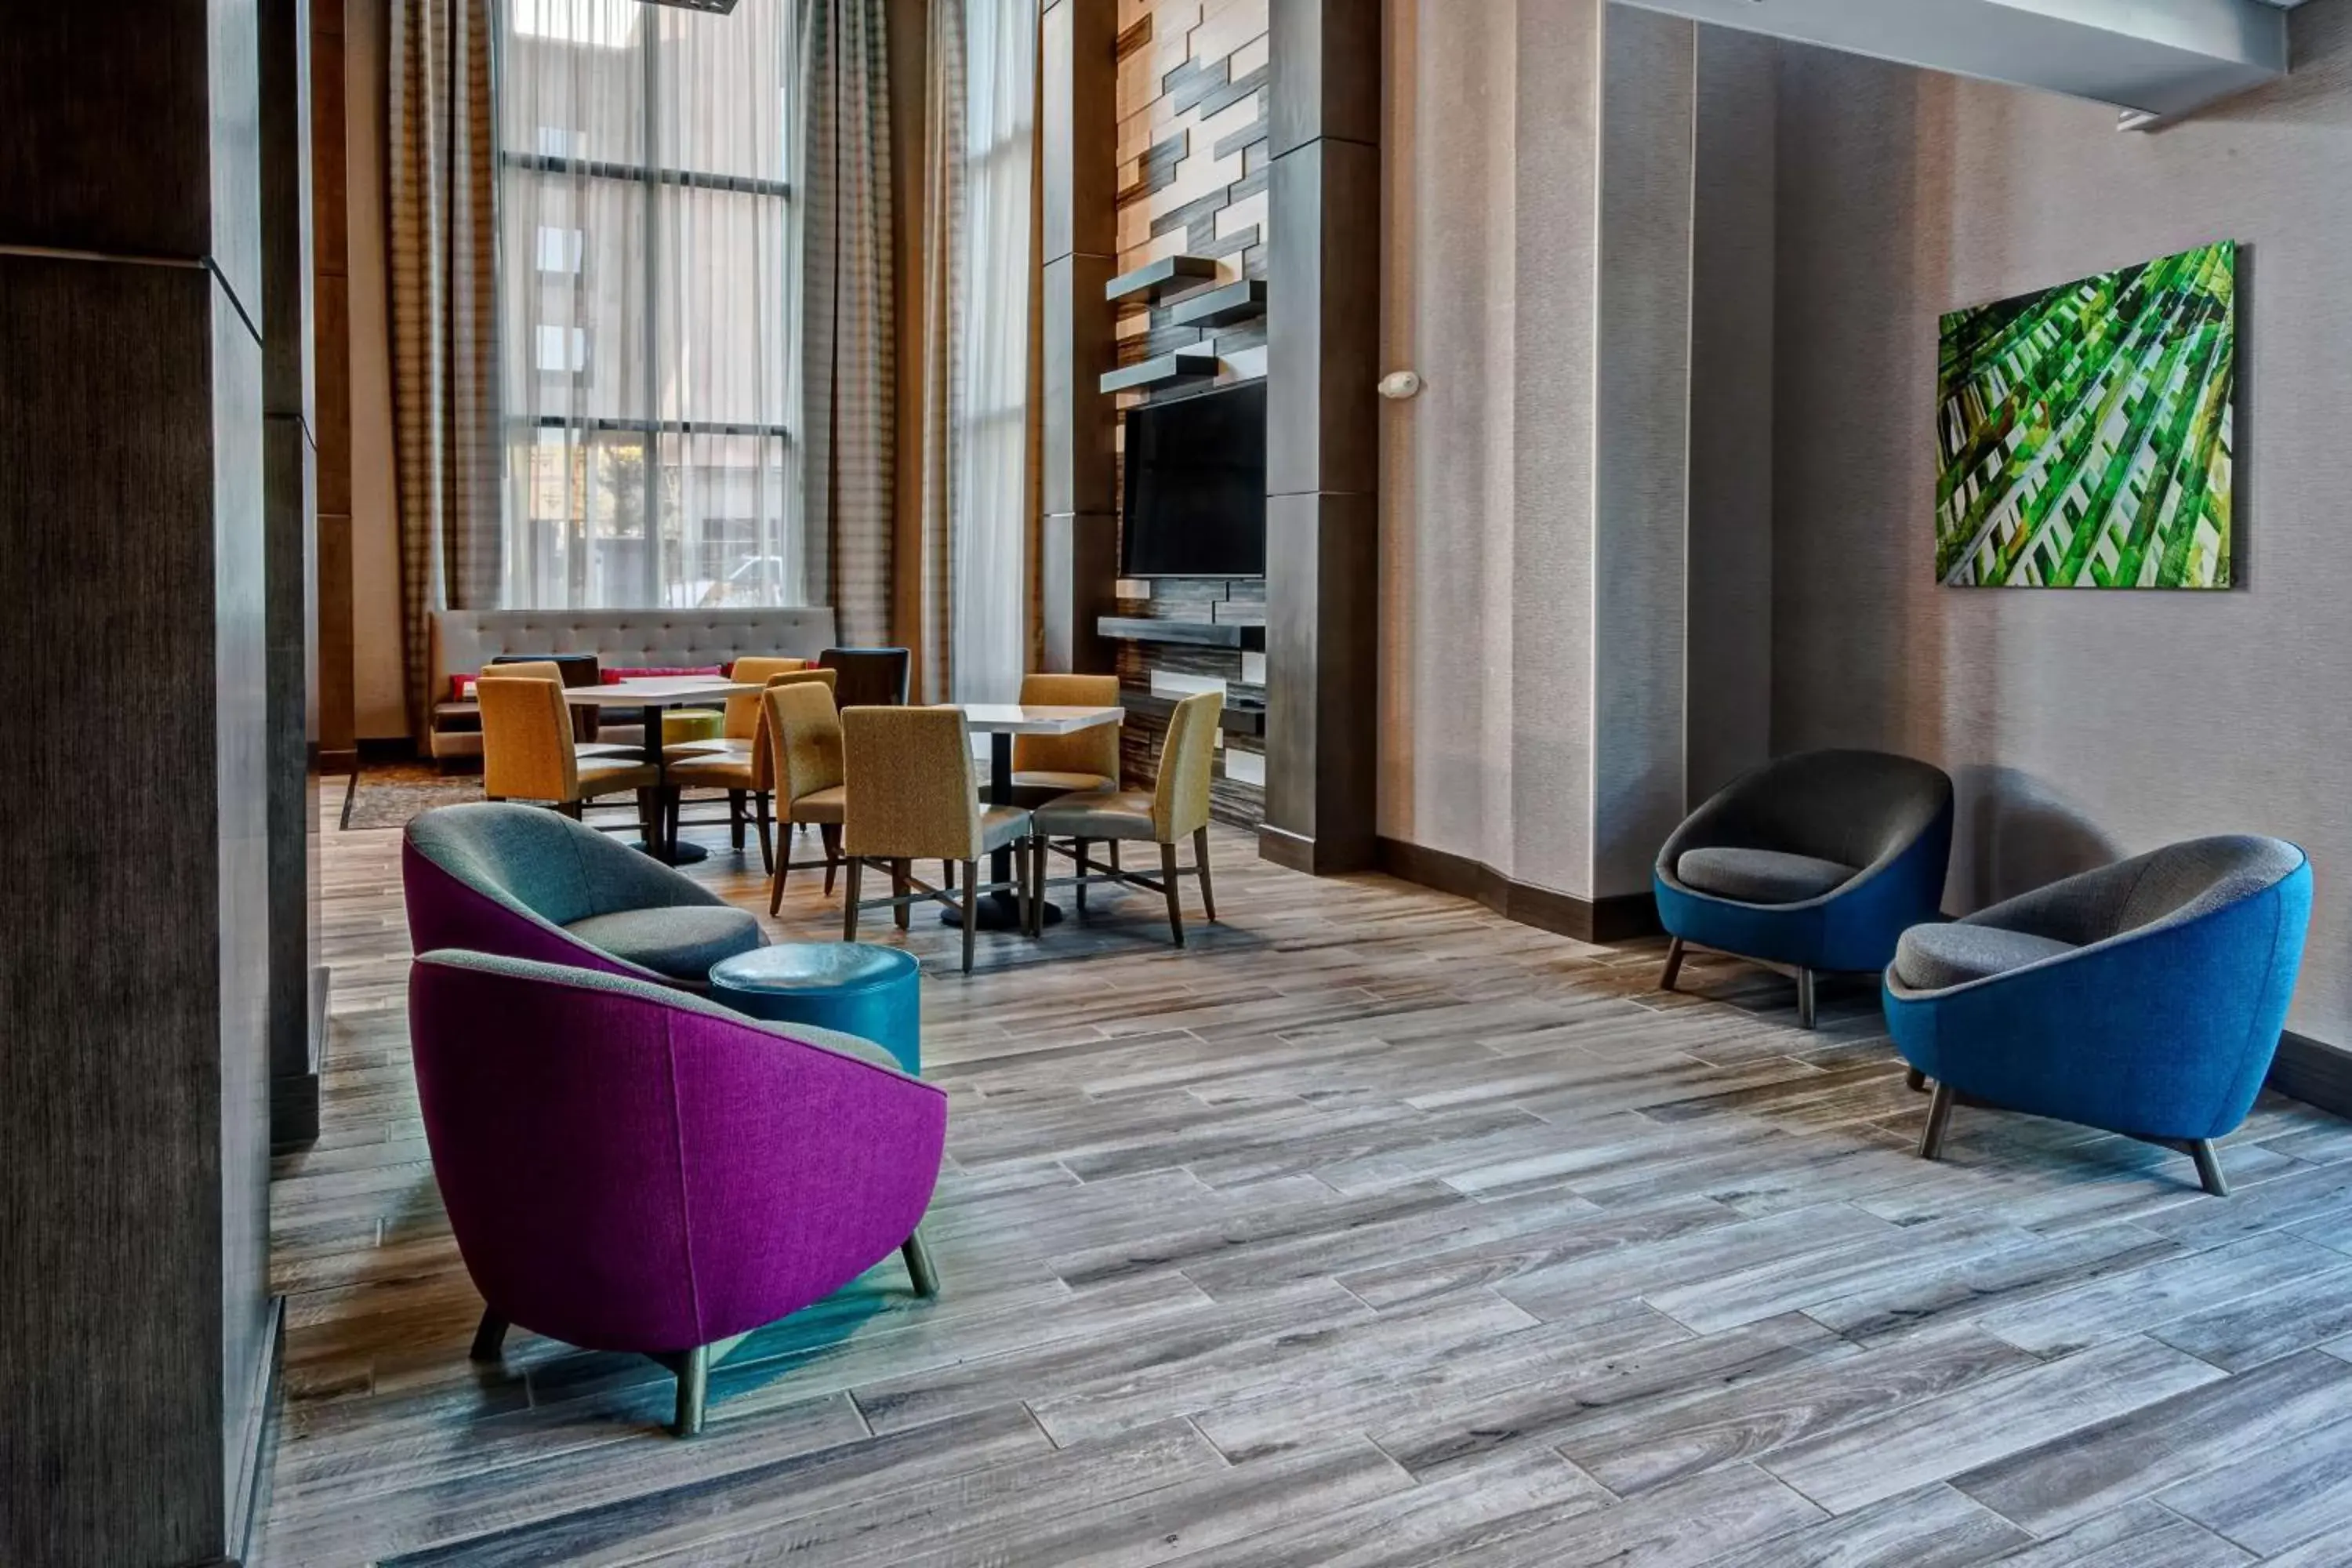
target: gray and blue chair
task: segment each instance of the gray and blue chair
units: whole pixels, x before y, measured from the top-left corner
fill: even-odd
[[[2313,876],[2303,850],[2284,840],[2239,835],[2190,840],[2060,881],[1952,922],[1907,931],[1884,978],[1884,1005],[1890,1034],[1915,1077],[1935,1084],[1920,1155],[1938,1157],[1955,1102],[2039,1114],[2177,1148],[2191,1154],[2207,1192],[2226,1196],[2227,1184],[2212,1143],[2243,1121],[2263,1083],[2285,1021],[2309,922]]]
[[[1924,762],[1873,751],[1833,750],[1787,756],[1740,778],[1706,801],[1670,837],[1655,861],[1654,889],[1661,923],[1672,938],[1660,986],[1674,990],[1687,947],[1701,947],[1794,969],[1801,1026],[1814,1026],[1816,973],[1883,971],[1906,927],[1938,919],[1953,826],[1953,785],[1945,773]]]

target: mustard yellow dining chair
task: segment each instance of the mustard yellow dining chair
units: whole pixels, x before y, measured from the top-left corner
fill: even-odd
[[[642,747],[621,742],[605,742],[588,738],[595,734],[597,715],[593,709],[570,710],[569,720],[574,737],[576,753],[582,758],[620,756],[642,758]],[[478,675],[477,681],[484,675],[494,679],[537,679],[553,682],[561,689],[568,686],[562,667],[551,660],[516,659],[487,665]]]
[[[832,682],[806,682],[778,679],[762,692],[777,820],[782,829],[816,826],[824,848],[824,894],[832,894],[839,858],[845,798],[841,723],[833,700]],[[820,864],[792,861],[788,838],[772,868],[771,914],[779,913],[789,872]]]
[[[1016,734],[1012,740],[1013,803],[1033,807],[1074,791],[1116,791],[1121,778],[1121,726],[1103,725],[1066,735]],[[1097,708],[1117,707],[1122,699],[1118,676],[1034,673],[1023,677],[1019,697],[1021,705]]]
[[[1068,838],[1078,872],[1075,879],[1079,910],[1083,912],[1086,888],[1094,881],[1110,881],[1163,893],[1174,945],[1185,945],[1179,878],[1197,876],[1206,919],[1215,921],[1208,835],[1214,752],[1222,714],[1223,694],[1212,691],[1185,698],[1171,711],[1152,791],[1074,792],[1034,809],[1030,882],[1042,898],[1048,838]],[[1161,850],[1161,873],[1158,881],[1111,867],[1098,869],[1090,862],[1090,843],[1123,841],[1156,842]],[[1193,867],[1179,868],[1177,845],[1188,836],[1193,840]]]
[[[540,677],[502,675],[479,679],[476,684],[482,721],[485,795],[488,799],[547,802],[576,820],[585,804],[600,796],[635,791],[646,843],[659,844],[659,769],[627,756],[580,755],[572,732],[570,713],[561,684]]]
[[[769,820],[773,772],[763,700],[765,689],[789,684],[805,684],[830,691],[835,673],[805,666],[800,660],[747,658],[737,661],[737,681],[760,681],[762,690],[732,694],[727,699],[725,736],[720,740],[686,742],[665,748],[665,805],[673,838],[683,825],[717,826],[685,822],[682,814],[682,794],[687,789],[718,789],[726,791],[730,843],[739,853],[743,847],[747,820],[754,826],[764,871],[772,874],[777,861]]]
[[[1034,905],[1028,893],[1027,856],[1020,848],[1029,833],[1030,813],[1014,805],[981,805],[968,721],[957,707],[852,707],[841,711],[845,784],[842,848],[847,863],[844,940],[855,941],[860,911],[861,868],[869,861],[885,863],[893,879],[892,896],[872,903],[891,908],[900,930],[908,925],[910,904],[935,900],[957,910],[955,896],[914,879],[913,862],[929,859],[962,863],[960,885],[963,971],[971,971],[978,894],[1004,890],[1020,898],[1022,927],[1034,931]],[[1004,882],[981,882],[981,862],[999,848],[1012,849],[1015,875]]]

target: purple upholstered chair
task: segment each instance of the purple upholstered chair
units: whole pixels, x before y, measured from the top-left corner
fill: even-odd
[[[548,809],[512,804],[478,802],[423,812],[407,825],[402,855],[404,897],[414,952],[461,949],[543,961],[700,989],[713,963],[765,944],[758,919],[652,858]]]
[[[709,1364],[748,1332],[822,1299],[899,1249],[919,1295],[936,1294],[937,1279],[916,1228],[932,1195],[943,1149],[947,1101],[940,1089],[902,1074],[887,1050],[854,1037],[796,1025],[763,1025],[675,990],[620,975],[472,952],[439,952],[417,959],[408,994],[415,1069],[435,1174],[467,1271],[488,1303],[473,1354],[494,1361],[510,1323],[580,1347],[646,1353],[677,1373],[677,1433],[700,1430]]]

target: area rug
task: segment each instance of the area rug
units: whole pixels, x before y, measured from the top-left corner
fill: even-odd
[[[353,831],[400,828],[425,810],[484,799],[479,774],[451,774],[426,762],[367,763],[346,784],[338,819],[341,830]],[[634,802],[626,795],[614,795],[602,809],[592,807],[591,826],[620,818],[624,807],[634,808]],[[719,802],[723,815],[724,792],[688,791],[684,799],[690,818],[695,806]],[[688,823],[688,827],[709,826],[708,811]]]

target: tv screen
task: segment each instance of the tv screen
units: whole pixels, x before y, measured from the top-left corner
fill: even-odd
[[[1263,380],[1178,400],[1139,405],[1125,416],[1123,574],[1129,576],[1257,576],[1265,571],[1265,393]]]

